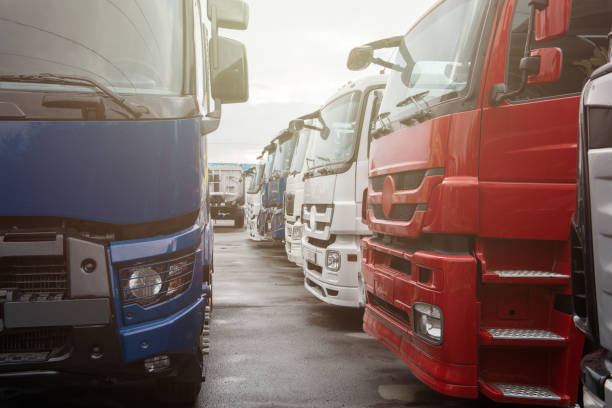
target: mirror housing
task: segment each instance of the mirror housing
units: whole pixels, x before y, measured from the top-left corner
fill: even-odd
[[[571,0],[550,0],[545,8],[536,11],[534,29],[534,37],[536,41],[547,41],[563,35],[567,32],[569,24],[571,8]]]
[[[553,83],[559,80],[562,68],[562,50],[559,48],[543,48],[541,49],[531,50],[531,58],[539,58],[539,68],[537,73],[528,76],[528,84],[546,84]]]
[[[213,98],[222,104],[229,103],[237,103],[246,102],[249,97],[247,56],[245,47],[241,42],[223,37],[217,37],[218,55],[217,64],[211,68],[211,89]],[[211,52],[215,47],[210,47]]]
[[[347,68],[352,71],[358,71],[366,69],[372,63],[374,50],[372,46],[367,45],[355,47],[351,50],[347,62]]]
[[[238,30],[243,30],[247,29],[249,21],[249,5],[243,0],[208,0],[207,5],[207,17],[212,22],[216,22],[217,27]]]
[[[305,128],[305,124],[303,119],[295,119],[291,121],[290,120],[288,129],[292,132],[298,132]]]

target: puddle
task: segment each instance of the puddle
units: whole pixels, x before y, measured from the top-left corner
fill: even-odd
[[[386,400],[392,400],[412,403],[416,402],[423,403],[432,402],[439,398],[439,394],[437,394],[423,385],[418,383],[416,384],[390,384],[380,385],[378,388],[378,392],[381,397]]]
[[[368,334],[363,332],[353,332],[351,333],[345,333],[347,336],[360,339],[370,340],[374,340],[374,338]]]

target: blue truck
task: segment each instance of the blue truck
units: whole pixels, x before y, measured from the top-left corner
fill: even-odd
[[[296,134],[288,129],[284,129],[271,141],[271,146],[274,146],[275,153],[271,171],[267,184],[265,186],[265,193],[262,202],[262,217],[265,221],[265,236],[275,241],[283,241],[285,238],[285,230],[283,206],[287,179],[294,151],[297,138]]]
[[[208,320],[212,305],[213,245],[207,179],[207,135],[218,128],[222,104],[245,102],[248,98],[246,50],[240,42],[219,36],[219,29],[247,29],[249,8],[242,0],[162,0],[101,2],[94,0],[66,2],[23,0],[0,3],[0,206],[0,388],[20,388],[24,382],[78,381],[152,379],[161,400],[176,402],[195,402],[201,386],[203,359],[208,350]]]

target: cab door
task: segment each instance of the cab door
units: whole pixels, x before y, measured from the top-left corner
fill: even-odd
[[[547,48],[559,48],[562,54],[561,74],[557,81],[528,85],[522,93],[503,102],[498,106],[492,106],[485,94],[481,135],[479,175],[480,183],[480,235],[489,237],[527,239],[566,240],[569,232],[569,220],[574,209],[576,153],[578,126],[579,95],[584,83],[592,71],[605,61],[606,39],[612,19],[611,6],[607,0],[572,1],[568,30],[559,37],[545,41],[532,41],[532,49]],[[529,0],[507,0],[503,6],[486,77],[485,93],[498,84],[505,84],[507,90],[518,89],[520,80],[519,62],[524,53],[529,17]],[[562,18],[551,13],[568,13],[561,8],[551,9],[548,18]]]
[[[355,201],[357,205],[357,211],[355,215],[357,219],[356,225],[359,229],[363,229],[364,233],[368,232],[367,227],[361,223],[361,218],[363,202],[364,192],[367,188],[368,184],[368,158],[371,139],[371,130],[377,116],[380,106],[380,102],[383,95],[383,87],[369,90],[365,99],[362,124],[360,131],[360,136],[356,162],[355,185]]]

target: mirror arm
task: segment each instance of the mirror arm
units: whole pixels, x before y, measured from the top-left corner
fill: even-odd
[[[383,60],[379,58],[372,58],[371,62],[376,65],[378,65],[398,72],[402,72],[403,71],[401,67],[399,65]]]
[[[521,76],[521,81],[517,90],[507,91],[505,84],[496,84],[492,87],[489,99],[489,103],[493,106],[497,106],[505,100],[516,96],[522,93],[526,87],[529,75],[534,74],[530,69],[536,64],[530,59],[535,58],[530,56],[535,27],[535,22],[536,10],[542,10],[548,6],[548,0],[532,0],[529,2],[530,10],[530,17],[528,23],[527,37],[526,38],[523,57],[520,64]]]

